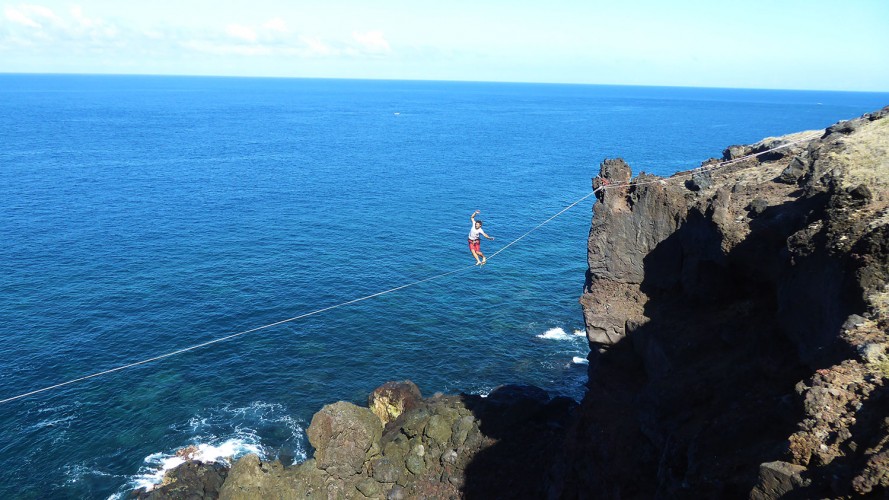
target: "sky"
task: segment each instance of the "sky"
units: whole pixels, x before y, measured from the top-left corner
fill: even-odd
[[[31,3],[0,2],[0,73],[82,73],[490,81],[869,91],[889,92],[889,0],[747,0],[743,2],[715,0],[595,0],[577,1],[473,0],[427,1],[423,0],[329,1],[275,0],[158,0],[133,2],[118,0],[35,0]]]

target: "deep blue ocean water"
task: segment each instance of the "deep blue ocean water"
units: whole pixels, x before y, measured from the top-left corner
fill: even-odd
[[[102,76],[0,75],[0,399],[218,338],[473,264],[465,242],[471,212],[478,209],[493,240],[481,245],[490,254],[587,193],[602,159],[623,156],[635,169],[664,175],[697,166],[726,147],[797,131],[821,128],[889,104],[889,94],[528,84]],[[287,461],[304,459],[309,451],[304,432],[313,413],[336,399],[363,403],[371,390],[388,380],[411,379],[428,395],[437,391],[485,393],[502,383],[532,383],[559,394],[582,398],[586,350],[580,307],[592,197],[505,250],[489,264],[186,353],[0,405],[0,498],[106,498],[151,480],[175,450],[194,443],[210,458],[252,451]]]

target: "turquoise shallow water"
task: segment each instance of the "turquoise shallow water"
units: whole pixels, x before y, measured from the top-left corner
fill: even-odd
[[[726,146],[830,124],[887,105],[888,94],[426,82],[143,77],[0,75],[0,355],[0,399],[277,321],[472,264],[465,242],[470,213],[477,208],[495,242],[482,243],[489,254],[587,193],[602,158],[622,156],[637,170],[666,174],[696,166]],[[501,383],[532,383],[556,393],[582,398],[586,350],[579,307],[592,198],[507,249],[483,269],[474,269],[159,361],[0,405],[0,497],[104,498],[151,479],[176,448],[199,443],[208,457],[253,451],[287,460],[306,457],[304,429],[315,410],[334,400],[363,401],[372,389],[388,380],[411,378],[425,391],[485,393]]]

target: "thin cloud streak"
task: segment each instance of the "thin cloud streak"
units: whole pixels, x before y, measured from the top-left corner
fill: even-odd
[[[311,58],[345,58],[368,57],[377,58],[393,53],[392,48],[382,31],[374,30],[352,33],[351,38],[337,40],[306,33],[297,33],[290,29],[286,21],[280,17],[273,17],[258,25],[234,23],[198,32],[172,26],[155,26],[132,29],[87,16],[81,7],[72,7],[69,12],[58,14],[45,6],[22,4],[17,6],[7,6],[4,10],[8,28],[0,31],[0,54],[5,48],[38,49],[42,51],[63,53],[87,50],[106,52],[130,48],[139,52],[160,54],[173,49],[220,56]]]

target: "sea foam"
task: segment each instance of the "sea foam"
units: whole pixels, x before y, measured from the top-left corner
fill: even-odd
[[[296,461],[303,461],[307,456],[300,442],[304,432],[303,427],[283,405],[258,401],[245,406],[224,405],[220,407],[205,410],[182,424],[171,426],[171,430],[187,435],[191,444],[173,451],[154,453],[146,457],[136,475],[131,477],[127,484],[114,498],[126,498],[126,492],[141,488],[149,491],[161,483],[167,472],[189,460],[230,465],[235,460],[246,454],[258,454],[262,460],[280,458],[274,449],[269,450],[261,444],[259,428],[287,429],[288,436],[281,445],[287,446]]]
[[[201,443],[183,448],[173,453],[155,453],[148,456],[144,459],[144,463],[139,472],[130,482],[132,489],[144,488],[148,492],[161,482],[168,471],[184,463],[188,460],[193,460],[208,463],[222,463],[229,466],[235,458],[251,453],[263,456],[262,449],[256,444],[237,438],[232,438],[217,444]]]
[[[585,337],[586,333],[585,330],[574,329],[570,335],[562,327],[555,327],[549,329],[543,333],[536,336],[537,338],[555,340],[571,340],[578,337]]]
[[[566,333],[564,329],[559,327],[554,327],[556,328],[551,328],[545,332],[541,334],[537,335],[537,338],[545,339],[558,340],[569,340],[571,337]]]

